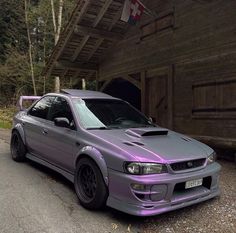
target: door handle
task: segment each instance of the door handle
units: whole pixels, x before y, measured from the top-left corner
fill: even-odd
[[[44,129],[43,128],[42,132],[45,136],[46,135],[48,134],[48,130]]]

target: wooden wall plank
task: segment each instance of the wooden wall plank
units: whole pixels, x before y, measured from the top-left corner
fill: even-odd
[[[210,103],[214,104],[214,95],[208,94],[213,89],[205,87],[204,96],[198,97],[198,100],[194,99],[193,85],[199,82],[211,81],[224,79],[236,78],[236,24],[232,23],[236,21],[235,8],[236,10],[236,1],[231,0],[225,1],[211,1],[203,3],[199,1],[171,0],[165,1],[155,0],[143,1],[155,11],[160,13],[174,8],[175,25],[173,29],[167,29],[144,38],[140,39],[142,35],[140,27],[153,19],[145,15],[140,23],[135,27],[131,27],[125,38],[125,40],[121,41],[104,56],[99,68],[99,74],[100,80],[108,80],[112,77],[116,77],[122,74],[129,74],[134,73],[138,70],[146,71],[146,77],[152,77],[151,73],[156,69],[162,69],[162,67],[170,67],[168,79],[168,107],[169,109],[168,120],[170,126],[172,125],[175,130],[188,134],[204,135],[231,138],[236,136],[236,117],[225,114],[220,117],[213,115],[204,116],[199,118],[194,116],[192,112],[195,103]],[[223,106],[234,106],[236,99],[234,92],[236,93],[235,87],[232,83],[231,85],[218,88],[215,95],[220,95],[220,101],[218,105]],[[147,85],[148,79],[141,75],[142,104],[142,111],[145,112],[146,100],[148,95],[147,90]]]

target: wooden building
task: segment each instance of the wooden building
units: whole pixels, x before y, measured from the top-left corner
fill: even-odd
[[[134,27],[120,20],[124,0],[79,0],[70,20],[67,25],[44,70],[44,74],[49,77],[58,76],[68,79],[96,79],[98,89],[115,96],[120,97],[130,102],[146,114],[154,119],[158,124],[195,137],[207,142],[224,146],[236,148],[236,12],[236,0],[141,0],[154,14],[150,15],[144,14],[139,22]]]

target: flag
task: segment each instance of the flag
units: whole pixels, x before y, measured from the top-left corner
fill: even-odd
[[[125,0],[124,7],[122,13],[121,20],[125,22],[127,22],[133,25],[135,25],[138,20],[140,20],[141,17],[143,13],[145,8],[143,4],[138,0]]]

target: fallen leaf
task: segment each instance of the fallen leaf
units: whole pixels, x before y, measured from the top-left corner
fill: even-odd
[[[113,231],[114,229],[115,231],[118,227],[118,225],[114,223],[111,223]]]
[[[131,232],[131,224],[129,224],[127,230],[129,232]]]

